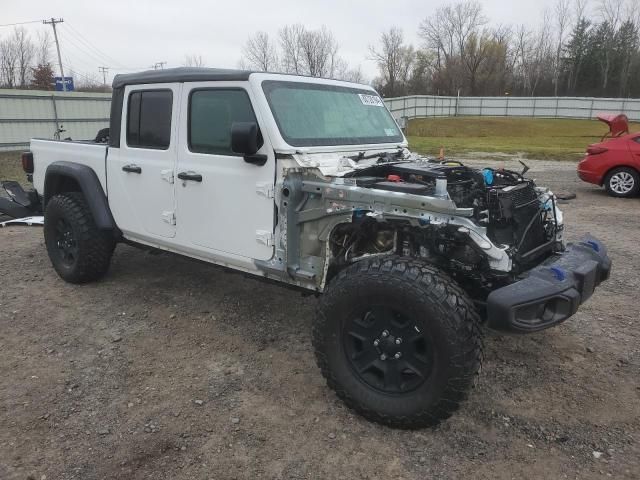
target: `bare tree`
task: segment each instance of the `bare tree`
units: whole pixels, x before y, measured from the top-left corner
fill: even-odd
[[[299,23],[294,25],[288,25],[282,28],[279,32],[279,37],[281,52],[281,66],[283,72],[290,73],[301,74],[305,73],[302,59],[301,44],[301,39],[305,31],[305,27]]]
[[[203,67],[204,65],[204,61],[201,55],[192,54],[190,55],[185,55],[185,60],[184,58],[183,66],[188,67]]]
[[[10,37],[0,41],[0,75],[2,78],[2,83],[8,88],[14,88],[16,83],[16,77],[18,62],[18,53],[13,38]]]
[[[357,83],[365,83],[365,78],[360,66],[354,68],[350,68],[348,63],[344,59],[340,58],[336,58],[334,65],[334,71],[330,78],[341,80]]]
[[[248,39],[243,49],[243,58],[249,67],[261,71],[276,71],[278,68],[278,60],[275,43],[270,38],[266,32],[259,31]]]
[[[408,81],[412,65],[415,59],[415,51],[411,45],[405,45],[403,33],[401,29],[394,27],[381,34],[380,41],[380,49],[370,46],[370,58],[376,62],[384,83],[385,94],[389,96],[398,95],[403,87]]]
[[[618,29],[621,21],[623,4],[620,0],[600,0],[599,11],[602,20],[607,26],[603,47],[604,53],[601,63],[602,73],[602,92],[606,92],[609,82],[612,60],[615,48],[615,33]]]
[[[46,30],[38,32],[38,36],[37,45],[35,49],[35,58],[37,66],[44,65],[49,65],[51,62],[51,54],[52,42],[50,32],[49,30]]]
[[[471,86],[471,90],[475,91],[475,86],[478,69],[485,60],[490,32],[482,27],[487,24],[487,20],[482,11],[482,6],[476,1],[466,1],[436,9],[435,14],[423,20],[419,28],[419,35],[427,47],[436,53],[436,64],[440,79],[446,82],[448,90],[452,92],[461,87],[462,76],[466,76]]]
[[[537,31],[531,31],[521,25],[516,32],[516,54],[517,58],[516,63],[516,69],[521,79],[524,94],[534,96],[541,80],[545,77],[545,73],[550,65],[552,57],[552,48],[550,38],[550,28],[549,13],[545,11],[545,16],[541,28]]]
[[[337,57],[338,45],[332,33],[324,26],[317,30],[304,30],[299,37],[301,58],[304,68],[304,73],[314,77],[333,77],[335,72],[336,63]]]
[[[566,34],[571,23],[570,4],[570,0],[557,0],[554,8],[556,33],[556,49],[554,61],[554,73],[553,77],[554,89],[554,96],[558,97],[559,82],[561,66],[561,58],[562,50],[566,40]]]
[[[31,65],[33,61],[35,53],[35,47],[24,27],[19,27],[14,30],[12,37],[17,59],[16,82],[20,87],[26,87],[30,79],[28,78],[31,70]]]
[[[637,1],[629,0],[625,6],[624,15],[618,35],[622,41],[622,51],[618,53],[620,54],[621,67],[619,75],[619,85],[618,96],[622,97],[629,94],[628,89],[631,78],[631,74],[636,58],[640,58],[638,51],[640,48],[640,5]]]

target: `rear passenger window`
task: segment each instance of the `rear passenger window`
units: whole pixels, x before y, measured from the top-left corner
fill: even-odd
[[[234,122],[257,122],[247,92],[240,89],[210,89],[208,90],[196,90],[191,93],[189,105],[189,148],[192,152],[221,155],[238,156],[231,149],[231,127]]]
[[[127,126],[127,144],[131,147],[159,149],[167,149],[170,143],[172,107],[172,90],[145,90],[132,92],[129,96]]]

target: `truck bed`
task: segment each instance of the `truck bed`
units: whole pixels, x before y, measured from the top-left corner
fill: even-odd
[[[89,141],[78,141],[39,139],[32,139],[30,145],[30,149],[34,157],[34,164],[33,183],[34,187],[40,194],[44,194],[44,181],[47,168],[52,162],[63,161],[73,162],[88,166],[94,170],[103,188],[106,192],[106,157],[108,146],[105,144],[96,143]]]

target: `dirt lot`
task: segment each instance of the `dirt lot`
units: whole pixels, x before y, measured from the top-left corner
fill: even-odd
[[[346,409],[326,387],[315,364],[309,334],[315,298],[171,255],[154,255],[126,246],[118,246],[109,275],[100,283],[79,287],[63,283],[49,266],[40,228],[13,227],[0,230],[0,479],[120,479],[390,478],[399,479],[454,478],[506,479],[519,478],[640,478],[640,328],[638,309],[640,258],[640,199],[626,201],[609,198],[601,190],[576,181],[574,164],[536,162],[532,174],[541,184],[578,193],[577,199],[563,205],[570,239],[590,231],[606,242],[614,262],[613,276],[573,318],[558,328],[528,336],[505,336],[487,331],[484,369],[478,387],[458,414],[434,430],[396,431],[367,422]]]

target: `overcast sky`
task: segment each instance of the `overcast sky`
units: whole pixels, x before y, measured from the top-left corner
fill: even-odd
[[[353,66],[360,65],[368,80],[376,75],[376,67],[367,57],[368,46],[376,43],[380,32],[392,26],[402,27],[408,41],[418,46],[417,30],[421,20],[434,12],[437,7],[450,2],[422,0],[239,0],[222,1],[216,0],[112,0],[102,1],[68,0],[56,2],[49,0],[0,0],[0,24],[63,17],[65,22],[59,26],[63,63],[77,71],[102,78],[97,69],[101,65],[111,67],[110,77],[126,68],[134,70],[146,69],[155,62],[167,62],[167,67],[180,66],[187,54],[201,55],[206,65],[212,67],[237,67],[245,40],[254,31],[263,30],[274,36],[284,24],[301,23],[311,29],[326,25],[333,33],[340,45],[340,55]],[[481,0],[485,13],[493,24],[526,24],[532,26],[540,23],[543,9],[553,5],[554,0],[521,1]],[[35,23],[24,25],[34,34],[51,26]],[[0,27],[0,37],[10,33],[11,27]]]

